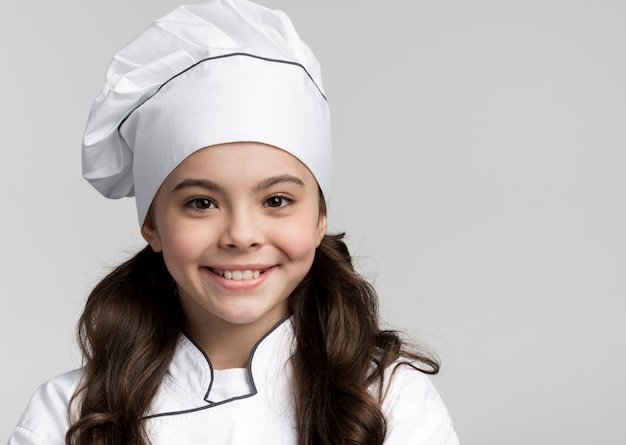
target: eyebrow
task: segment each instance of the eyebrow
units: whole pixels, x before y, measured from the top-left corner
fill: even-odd
[[[190,178],[182,181],[172,188],[170,192],[177,192],[183,190],[187,188],[193,188],[197,187],[206,189],[210,191],[221,193],[225,191],[223,187],[212,181],[205,179],[196,179]]]
[[[189,178],[182,181],[172,188],[171,192],[177,192],[186,188],[199,187],[214,192],[221,193],[225,193],[225,188],[222,186],[208,179],[199,179]],[[303,180],[295,176],[289,175],[278,175],[265,179],[256,185],[254,189],[256,191],[262,191],[276,184],[285,183],[293,184],[304,189],[305,185]]]
[[[255,191],[261,191],[266,189],[274,185],[282,183],[288,183],[296,185],[304,189],[305,184],[300,178],[290,175],[280,175],[278,176],[271,177],[262,181],[255,187]]]

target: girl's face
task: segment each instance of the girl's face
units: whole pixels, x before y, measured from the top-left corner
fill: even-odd
[[[155,251],[162,251],[168,269],[177,283],[181,303],[188,323],[212,326],[217,329],[234,325],[255,325],[265,331],[287,314],[287,298],[308,272],[313,262],[315,251],[326,231],[326,215],[321,209],[317,182],[308,169],[297,159],[283,150],[259,143],[239,142],[208,147],[193,153],[171,173],[160,187],[141,233]]]

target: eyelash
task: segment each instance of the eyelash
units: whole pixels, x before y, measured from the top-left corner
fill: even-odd
[[[279,210],[286,207],[290,205],[295,201],[287,196],[283,195],[272,195],[264,201],[263,206],[264,207],[275,209]],[[198,211],[211,209],[217,207],[215,203],[211,199],[205,198],[192,198],[185,203],[186,207],[188,207],[194,210],[198,210]],[[281,200],[280,204],[276,206],[270,205],[272,200]]]
[[[278,194],[279,195],[273,195],[268,198],[264,201],[264,207],[266,207],[279,210],[284,208],[290,205],[295,201],[287,196]],[[278,199],[282,201],[282,205],[276,206],[267,205],[273,200],[277,200]]]
[[[185,204],[185,206],[197,211],[205,210],[213,208],[216,208],[216,204],[210,199],[206,198],[195,198],[188,200]],[[203,205],[197,205],[201,203]]]

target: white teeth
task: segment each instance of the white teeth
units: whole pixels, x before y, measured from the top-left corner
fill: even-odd
[[[243,279],[243,273],[240,271],[233,271],[232,274],[232,280],[239,281]]]
[[[255,279],[259,277],[261,273],[259,270],[251,271],[253,270],[245,270],[243,271],[237,270],[233,271],[225,271],[222,273],[220,273],[224,278],[237,281]]]

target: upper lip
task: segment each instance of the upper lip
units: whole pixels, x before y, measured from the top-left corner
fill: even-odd
[[[264,271],[270,269],[274,265],[260,264],[249,264],[245,265],[219,265],[207,266],[215,272],[234,271],[244,271],[248,270],[253,271]]]

